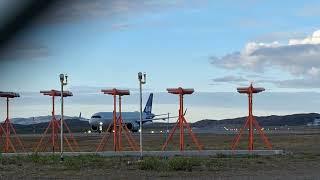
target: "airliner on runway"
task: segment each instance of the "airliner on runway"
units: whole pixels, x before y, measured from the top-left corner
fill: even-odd
[[[113,112],[98,112],[94,114],[93,114],[90,120],[89,121],[90,126],[93,131],[100,131],[99,126],[108,127],[110,123],[113,123]],[[125,124],[126,124],[127,128],[133,132],[137,132],[140,128],[140,113],[137,111],[133,112],[122,112],[122,117]],[[156,115],[151,112],[152,110],[153,93],[150,93],[149,97],[143,112],[142,119],[143,119],[142,123],[151,122],[156,119],[153,118],[158,115]],[[159,119],[166,119],[164,118],[156,118]]]

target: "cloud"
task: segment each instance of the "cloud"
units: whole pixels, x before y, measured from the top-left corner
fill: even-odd
[[[243,50],[239,52],[235,52],[219,57],[211,56],[211,63],[215,66],[227,69],[239,69],[259,73],[263,73],[267,70],[278,68],[289,73],[297,79],[279,81],[273,80],[272,82],[280,87],[300,87],[299,83],[301,83],[310,87],[316,86],[313,82],[319,81],[320,77],[320,30],[314,32],[312,35],[302,39],[292,39],[286,44],[281,44],[276,41],[272,43],[261,43],[251,42],[247,43]],[[305,84],[307,80],[309,83]]]
[[[289,45],[294,45],[309,44],[320,44],[320,30],[318,30],[314,32],[313,33],[312,35],[307,37],[303,39],[293,39],[289,40]]]
[[[133,94],[139,92],[139,88],[131,87],[112,87],[94,86],[71,86],[70,89],[73,93],[80,94],[88,95],[97,94],[102,94],[101,91],[103,89],[111,89],[115,88],[122,89],[126,89],[130,90],[130,93]],[[149,92],[153,90],[148,88],[143,88],[144,92]]]
[[[320,4],[318,3],[314,4],[309,4],[302,7],[301,8],[297,13],[298,16],[305,17],[311,17],[320,16],[319,7],[320,9]]]
[[[307,34],[303,32],[295,31],[279,31],[277,32],[270,32],[262,34],[259,35],[254,38],[256,40],[254,41],[267,42],[272,42],[276,41],[283,42],[287,41],[288,39],[292,39],[293,37],[298,38],[302,38],[306,36]],[[307,29],[302,29],[305,30]]]
[[[126,23],[117,23],[112,25],[112,29],[117,30],[125,30],[129,28],[129,27],[133,25]]]
[[[279,80],[269,80],[271,79],[265,80],[259,80],[255,82],[262,83],[270,83],[276,85],[277,87],[284,88],[293,88],[298,89],[315,88],[319,88],[320,86],[320,79],[314,78],[295,78],[297,79]]]
[[[216,82],[225,82],[229,83],[240,82],[248,82],[248,80],[242,77],[232,76],[223,76],[225,77],[214,78],[213,81]]]

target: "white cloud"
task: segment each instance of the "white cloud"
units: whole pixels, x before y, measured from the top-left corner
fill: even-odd
[[[247,82],[248,80],[242,77],[234,76],[223,76],[225,77],[215,78],[212,80],[215,82],[233,82],[231,83],[238,82]]]
[[[315,67],[313,67],[306,72],[311,76],[315,77],[319,76],[320,69]]]
[[[310,36],[303,39],[293,39],[289,40],[289,45],[293,45],[306,44],[320,44],[320,30],[315,31],[311,36]]]
[[[290,81],[290,87],[294,87],[293,82],[300,83],[304,80],[307,80],[309,87],[312,87],[313,81],[319,81],[320,77],[320,30],[313,32],[312,35],[302,39],[290,39],[287,44],[281,44],[276,41],[272,43],[262,43],[250,42],[246,44],[242,51],[231,53],[219,58],[217,57],[212,57],[212,64],[218,67],[234,70],[235,69],[242,69],[248,71],[252,71],[260,73],[264,73],[267,70],[277,68],[301,79],[299,80]],[[277,81],[276,85],[278,85],[280,81]]]
[[[305,31],[310,31],[310,29],[304,28],[303,28],[298,31],[297,30],[287,31],[281,31],[269,32],[261,34],[257,35],[259,36],[254,37],[255,40],[261,42],[272,42],[276,41],[285,42],[289,40],[287,39],[300,38],[305,37],[309,34],[302,32]]]
[[[305,3],[305,5],[301,7],[297,13],[297,16],[306,17],[315,17],[320,16],[319,7],[320,9],[320,5],[317,1],[317,3]]]

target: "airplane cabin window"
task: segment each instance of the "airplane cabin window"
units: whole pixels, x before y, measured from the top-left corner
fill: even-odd
[[[101,118],[101,116],[93,116],[90,118]]]

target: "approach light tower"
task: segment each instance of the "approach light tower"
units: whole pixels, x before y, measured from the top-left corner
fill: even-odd
[[[107,129],[107,131],[101,140],[95,152],[102,151],[104,147],[107,144],[110,134],[112,134],[107,132],[113,132],[113,148],[115,152],[120,151],[122,151],[122,132],[124,132],[124,134],[127,140],[133,151],[137,151],[138,149],[137,145],[136,145],[135,141],[126,125],[123,121],[122,116],[122,106],[121,102],[122,98],[121,97],[126,95],[130,95],[130,91],[128,90],[122,90],[114,88],[115,89],[105,89],[101,90],[102,93],[113,96],[113,104],[114,108],[113,113],[113,123],[110,123]],[[117,103],[116,105],[117,99],[117,95],[119,104],[118,109],[118,114],[117,111]]]
[[[270,149],[272,149],[272,148],[271,144],[260,126],[258,122],[253,115],[252,110],[253,109],[252,104],[253,94],[255,93],[259,93],[265,91],[265,89],[263,88],[255,88],[252,86],[252,82],[251,85],[248,87],[243,87],[237,88],[237,91],[242,94],[248,94],[249,113],[245,123],[243,127],[233,141],[232,146],[232,150],[235,150],[236,146],[237,146],[242,135],[244,130],[248,128],[249,129],[248,146],[248,150],[250,151],[254,150],[254,127],[257,129],[260,135],[266,146]]]
[[[61,93],[62,92],[57,90],[51,89],[53,90],[48,90],[40,91],[43,95],[50,96],[52,100],[52,108],[51,119],[40,140],[35,149],[35,152],[44,151],[46,151],[47,145],[49,144],[51,138],[51,142],[52,152],[55,153],[58,148],[59,144],[55,142],[58,142],[58,132],[60,127],[58,118],[57,120],[55,114],[55,97],[61,97],[62,94],[64,98],[73,96],[72,92],[68,91],[64,91]],[[68,140],[68,136],[66,136],[64,132],[63,136],[69,148],[73,153],[75,149],[72,147],[75,147],[79,151],[79,147],[70,130],[66,122],[64,120],[63,122],[64,126],[67,130],[71,141]],[[51,131],[51,137],[48,142],[48,143],[46,143],[45,138],[46,138],[49,131]]]
[[[12,123],[11,122],[9,118],[9,100],[15,98],[19,97],[21,96],[17,93],[13,92],[4,92],[0,91],[0,97],[6,98],[6,117],[5,121],[0,124],[0,144],[2,139],[2,141],[3,145],[3,151],[1,152],[8,153],[9,153],[11,148],[12,152],[16,153],[16,149],[14,145],[17,143],[21,148],[24,152],[24,147],[20,139],[17,135]],[[11,138],[11,131],[13,132],[16,139],[16,143],[12,143]],[[4,138],[3,140],[2,137],[4,134]]]
[[[180,130],[179,134],[180,136],[179,147],[180,151],[184,151],[184,139],[185,129],[186,127],[188,131],[191,136],[192,140],[196,145],[198,148],[198,150],[202,150],[202,146],[196,137],[186,119],[185,120],[184,105],[184,95],[189,95],[193,93],[194,91],[194,89],[184,89],[180,87],[178,88],[168,88],[167,91],[172,94],[179,95],[179,117],[175,125],[172,129],[166,141],[162,147],[162,151],[164,151],[166,148],[168,144],[172,139],[173,135],[174,135],[177,128],[181,129]]]

